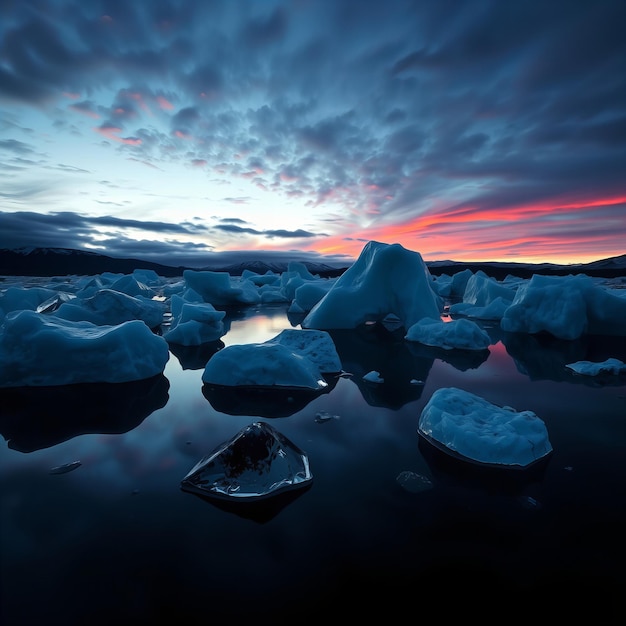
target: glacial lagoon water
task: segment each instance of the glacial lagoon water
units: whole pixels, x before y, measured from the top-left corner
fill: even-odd
[[[352,623],[381,614],[387,623],[430,614],[430,603],[442,617],[496,617],[501,610],[530,618],[575,616],[584,610],[593,611],[594,623],[613,624],[623,609],[626,508],[626,380],[613,377],[593,379],[573,373],[564,365],[579,360],[626,359],[625,338],[593,337],[567,342],[536,336],[509,335],[489,327],[494,343],[486,353],[452,353],[408,343],[389,330],[374,325],[357,331],[331,332],[347,376],[337,378],[326,393],[308,397],[230,397],[202,387],[203,364],[223,345],[264,341],[297,324],[284,305],[266,305],[228,312],[226,336],[200,349],[175,349],[162,376],[135,384],[82,386],[73,389],[5,390],[0,394],[0,427],[6,440],[0,448],[1,553],[0,607],[3,626],[216,623],[279,624],[314,619]],[[554,451],[546,465],[532,473],[496,474],[450,462],[417,439],[420,412],[435,389],[458,386],[497,404],[532,410],[545,422]],[[181,489],[181,481],[199,460],[253,422],[267,422],[307,454],[313,480],[307,488],[268,501],[266,506],[233,510]],[[370,371],[379,371],[383,384],[362,379]]]

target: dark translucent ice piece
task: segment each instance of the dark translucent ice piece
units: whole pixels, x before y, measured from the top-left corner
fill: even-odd
[[[197,463],[180,483],[183,490],[211,498],[248,502],[268,498],[286,491],[310,486],[312,479],[307,455],[283,435],[265,422],[255,422],[241,430],[232,438],[218,447],[210,454]]]
[[[48,474],[62,474],[67,473],[76,469],[82,465],[80,461],[74,461],[69,463],[51,468]]]

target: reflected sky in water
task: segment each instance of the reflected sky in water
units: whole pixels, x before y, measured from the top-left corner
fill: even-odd
[[[361,333],[332,333],[347,376],[336,379],[330,392],[313,396],[290,415],[276,418],[229,414],[215,409],[203,393],[201,355],[171,356],[160,385],[124,396],[114,389],[92,391],[93,401],[55,397],[21,402],[20,407],[35,428],[47,415],[59,421],[66,406],[77,436],[25,453],[4,442],[0,450],[3,609],[7,625],[19,624],[18,615],[40,624],[115,623],[120,612],[139,623],[204,616],[241,619],[260,614],[256,602],[267,608],[275,602],[321,618],[340,600],[349,603],[356,615],[367,615],[367,598],[409,605],[416,588],[433,593],[442,585],[467,591],[478,578],[501,596],[525,588],[548,601],[557,600],[556,582],[567,581],[571,593],[584,590],[588,601],[613,593],[624,580],[615,550],[626,521],[626,384],[620,379],[593,382],[564,370],[565,361],[607,355],[626,360],[624,341],[547,342],[545,338],[496,335],[486,355],[453,354],[408,344],[393,333],[371,328]],[[483,396],[493,403],[535,412],[546,424],[554,452],[543,474],[508,485],[450,467],[419,450],[417,432],[419,414],[436,388],[455,386]],[[313,480],[311,488],[264,522],[219,509],[180,489],[180,481],[199,460],[251,422],[266,420],[308,454]],[[273,305],[228,313],[227,334],[207,354],[226,345],[266,341],[291,325],[284,306]],[[117,434],[81,430],[107,402],[118,420]],[[404,491],[395,479],[405,470],[429,478],[434,487],[416,494]],[[77,460],[82,466],[64,475],[50,475],[51,468]],[[380,371],[386,382],[366,385],[361,376],[372,370]],[[0,423],[3,435],[9,431],[5,398]],[[26,430],[19,435],[32,446],[42,442]],[[341,596],[350,580],[362,591]],[[321,422],[315,417],[321,411],[339,417]]]

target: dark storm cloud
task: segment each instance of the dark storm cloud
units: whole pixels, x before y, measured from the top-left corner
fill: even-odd
[[[233,234],[248,234],[257,235],[261,234],[261,231],[254,229],[250,227],[244,227],[233,224],[217,224],[214,228],[221,231]]]
[[[174,266],[183,265],[198,267],[207,264],[207,255],[212,252],[213,248],[210,244],[170,241],[165,242],[158,240],[144,239],[139,241],[122,236],[117,236],[97,241],[98,251],[111,256],[125,258],[137,258]]]
[[[382,3],[377,0],[321,2],[174,1],[138,2],[107,0],[96,2],[23,0],[2,11],[0,22],[0,99],[44,109],[62,103],[63,113],[100,117],[93,127],[127,156],[154,168],[175,160],[218,176],[246,178],[261,188],[309,200],[311,206],[342,202],[350,224],[366,214],[368,224],[381,214],[386,224],[411,218],[446,197],[448,209],[463,205],[490,208],[577,195],[623,194],[626,154],[625,3],[621,0],[594,2],[571,0],[503,2],[499,0]],[[314,233],[288,235],[223,223],[215,228],[235,234],[312,237]],[[11,138],[0,140],[0,149],[24,157],[32,145]],[[28,190],[3,191],[13,199]],[[227,200],[235,204],[245,199],[234,194]]]
[[[322,235],[299,229],[292,231],[282,229],[270,230],[260,230],[249,227],[245,227],[239,226],[233,223],[222,223],[214,226],[215,229],[232,234],[244,234],[261,235],[270,238],[282,238],[286,239],[297,238],[312,238],[326,235],[322,234]],[[229,220],[233,221],[237,220]]]
[[[54,247],[95,250],[114,257],[139,258],[171,265],[186,265],[192,267],[203,267],[219,258],[212,254],[213,247],[209,242],[197,243],[145,238],[139,241],[119,233],[114,235],[94,237],[93,226],[135,228],[146,230],[146,224],[107,216],[99,218],[88,217],[69,212],[46,215],[23,211],[14,213],[0,212],[0,249],[13,249],[25,247]],[[181,225],[166,223],[151,222],[148,229],[161,234],[175,234],[197,230],[206,230],[202,226],[186,223]],[[271,237],[298,238],[312,236],[305,231],[255,231],[251,229],[239,229]],[[316,258],[314,253],[303,254],[297,251],[268,254],[267,258],[290,260],[296,258],[309,259]],[[224,254],[223,259],[240,259],[241,253]],[[238,218],[226,218],[230,221],[238,221]],[[265,257],[262,252],[259,257]]]
[[[111,216],[86,216],[71,212],[60,212],[46,215],[28,211],[21,211],[13,213],[0,212],[0,248],[13,248],[25,246],[64,247],[73,247],[82,248],[85,243],[98,244],[98,238],[94,236],[94,227],[138,230],[164,234],[193,234],[206,233],[209,229],[203,225],[186,222],[179,224],[160,222],[148,222],[118,218]]]
[[[275,230],[268,230],[264,231],[264,234],[269,237],[286,238],[310,238],[322,236],[327,236],[314,233],[300,229],[293,231],[289,231],[282,229]]]

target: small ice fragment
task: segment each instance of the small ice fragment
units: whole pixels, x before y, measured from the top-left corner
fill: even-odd
[[[329,421],[333,419],[339,419],[339,415],[330,414],[329,412],[321,411],[316,413],[315,420],[316,423],[324,423]]]
[[[428,478],[424,476],[411,471],[403,471],[397,476],[396,481],[403,489],[411,493],[418,493],[432,488],[433,484]]]
[[[524,497],[522,496],[518,499],[523,508],[530,509],[541,509],[541,505],[539,501],[529,496]]]
[[[363,380],[376,383],[383,383],[384,379],[381,377],[379,372],[375,371],[372,371],[363,376]]]
[[[415,385],[423,385],[425,384],[423,380],[413,379],[411,379],[410,384]]]
[[[81,462],[77,461],[74,461],[69,463],[51,468],[48,474],[62,474],[67,473],[76,469],[81,466]]]

